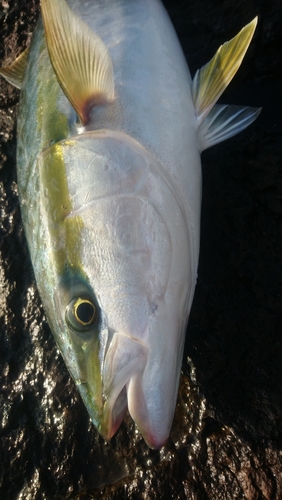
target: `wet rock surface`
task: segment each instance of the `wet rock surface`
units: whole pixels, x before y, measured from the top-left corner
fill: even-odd
[[[259,23],[255,36],[241,68],[221,101],[226,103],[263,106],[262,114],[252,126],[238,136],[203,153],[203,199],[201,245],[198,283],[189,322],[178,402],[170,440],[160,452],[149,450],[129,417],[110,443],[105,443],[97,434],[60,356],[47,323],[35,283],[21,221],[16,182],[16,118],[19,92],[0,79],[0,334],[1,338],[0,359],[0,497],[7,500],[120,498],[201,499],[282,499],[282,295],[281,257],[282,253],[282,15],[280,1],[205,0],[172,2],[167,0],[165,4],[175,26],[192,73],[211,58],[219,45],[233,36],[258,13]],[[39,11],[38,0],[16,1],[0,0],[0,58],[6,62],[13,60],[29,42]]]

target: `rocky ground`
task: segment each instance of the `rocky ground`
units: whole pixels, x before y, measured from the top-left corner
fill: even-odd
[[[282,10],[280,0],[183,0],[175,1],[165,0],[165,5],[176,29],[192,73],[210,59],[220,44],[233,36],[258,13],[259,23],[255,36],[241,69],[225,94],[223,102],[264,107],[259,119],[244,133],[203,153],[203,198],[201,248],[198,283],[188,329],[178,402],[171,437],[167,445],[159,452],[148,449],[129,417],[108,445],[98,436],[59,354],[48,326],[36,287],[23,231],[17,194],[16,171],[16,120],[19,92],[0,79],[0,420],[0,497],[6,500],[117,499],[180,499],[205,500],[258,499],[277,500],[282,499],[282,275],[281,271],[282,249],[282,96]],[[13,60],[29,42],[39,11],[38,0],[0,0],[0,59],[6,62]]]

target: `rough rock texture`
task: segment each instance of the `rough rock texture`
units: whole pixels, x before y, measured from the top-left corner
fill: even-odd
[[[220,44],[234,35],[258,13],[259,24],[253,41],[242,66],[223,98],[226,103],[264,106],[261,115],[254,125],[235,138],[203,153],[203,198],[201,248],[198,283],[189,323],[178,403],[169,443],[159,452],[149,450],[129,417],[109,444],[104,443],[90,423],[87,413],[59,354],[48,326],[36,287],[21,222],[16,183],[16,113],[19,93],[1,79],[0,84],[0,350],[0,497],[6,500],[65,499],[171,499],[213,500],[246,499],[282,499],[282,330],[281,326],[282,250],[282,96],[282,10],[280,0],[174,0],[165,3],[177,31],[192,73],[210,59]],[[39,12],[38,0],[0,0],[0,59],[10,62],[28,43]]]

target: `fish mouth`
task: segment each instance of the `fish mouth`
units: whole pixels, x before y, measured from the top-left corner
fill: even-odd
[[[115,332],[112,338],[100,367],[100,384],[91,375],[93,372],[91,365],[94,360],[89,360],[88,375],[81,381],[77,385],[91,419],[102,437],[106,440],[110,440],[117,430],[122,422],[128,408],[127,387],[130,380],[137,376],[141,377],[147,362],[147,347],[139,340],[117,332]]]
[[[127,411],[128,410],[148,446],[153,449],[160,449],[166,442],[168,438],[172,419],[167,416],[168,402],[165,396],[166,392],[156,380],[157,376],[150,377],[149,388],[147,372],[150,367],[150,358],[148,349],[142,341],[121,333],[115,332],[107,349],[105,357],[100,369],[100,390],[95,389],[95,383],[89,378],[82,383],[78,387],[91,419],[102,437],[106,440],[110,440],[117,431],[121,424]]]
[[[128,407],[127,392],[127,386],[132,377],[141,376],[145,368],[147,360],[147,349],[145,345],[138,340],[123,334],[115,332],[108,348],[102,368],[103,394],[104,403],[102,412],[100,416],[99,429],[100,434],[107,440],[111,438],[118,429],[123,419]]]
[[[162,386],[158,383],[156,373],[152,378],[149,374],[152,362],[147,347],[142,341],[116,332],[113,337],[107,352],[103,369],[104,405],[100,419],[99,432],[107,441],[115,434],[124,418],[127,408],[148,446],[153,449],[159,449],[165,445],[169,436],[171,421],[167,416],[168,406]],[[157,371],[161,370],[159,365]]]

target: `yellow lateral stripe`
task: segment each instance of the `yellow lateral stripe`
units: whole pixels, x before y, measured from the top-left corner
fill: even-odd
[[[83,273],[81,262],[81,231],[84,226],[83,220],[79,215],[69,217],[72,209],[72,205],[69,193],[67,178],[65,159],[65,153],[68,148],[75,148],[75,141],[69,140],[55,144],[45,151],[38,157],[40,172],[40,187],[42,191],[42,196],[45,200],[45,207],[48,223],[49,230],[52,240],[52,251],[55,256],[54,261],[57,266],[57,272],[63,275],[64,271],[72,269]]]
[[[11,65],[1,68],[0,69],[0,74],[11,84],[17,88],[21,90],[21,87],[25,71],[27,58],[29,50],[28,48],[22,53],[21,53],[19,57],[15,59],[15,60]]]
[[[112,62],[107,49],[102,40],[78,17],[73,13],[64,0],[41,0],[41,7],[47,44],[51,61],[59,83],[64,92],[84,124],[88,122],[89,111],[93,105],[109,102],[114,99],[114,82]]]
[[[210,62],[198,70],[193,80],[191,90],[196,114],[199,125],[209,112],[226,88],[239,68],[253,36],[257,23],[257,17],[248,24],[232,39],[219,47],[215,55]]]

